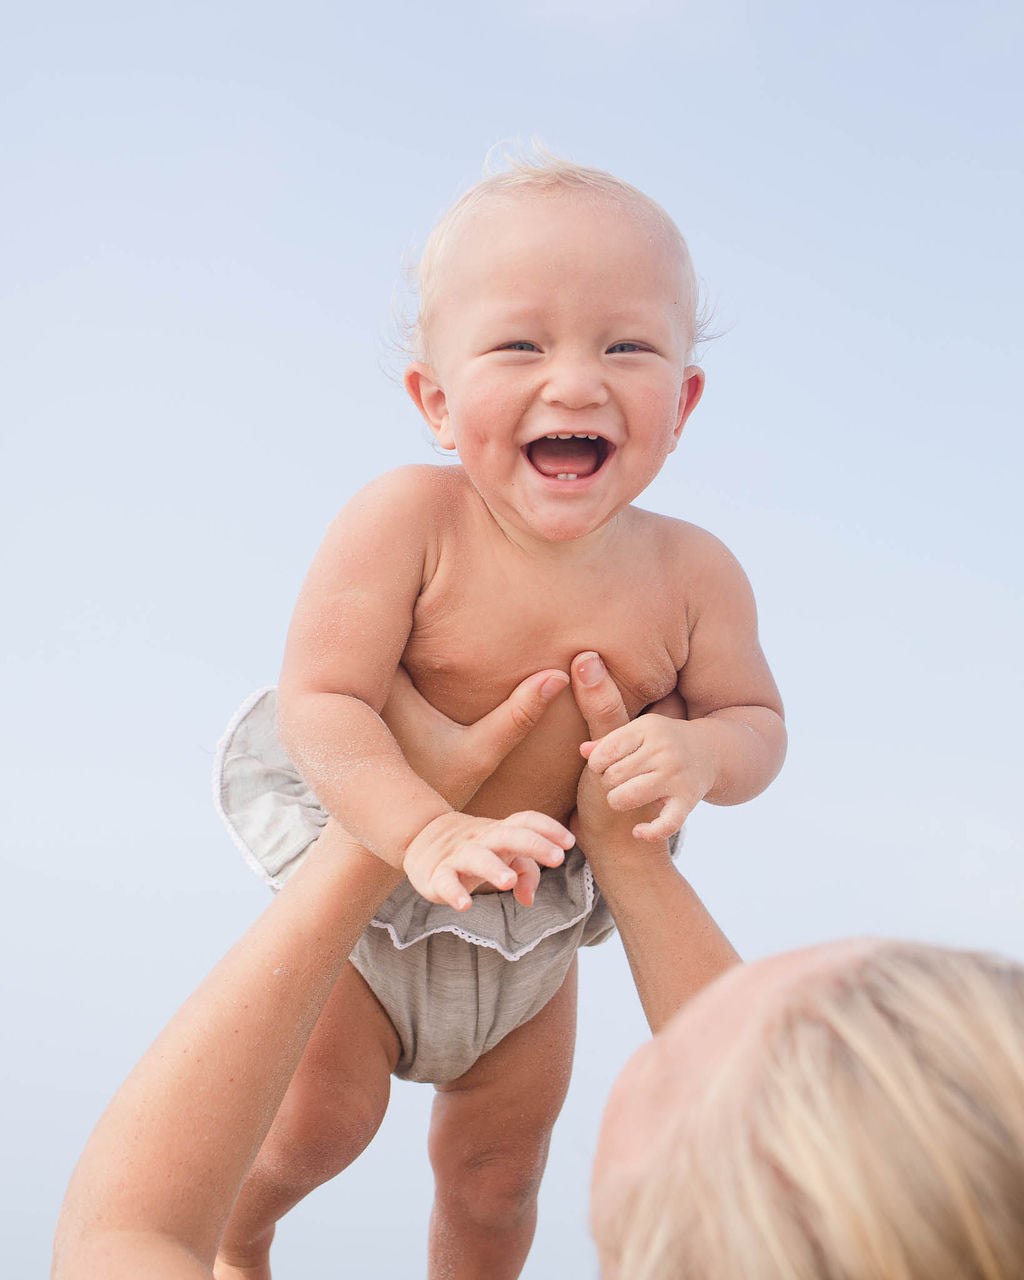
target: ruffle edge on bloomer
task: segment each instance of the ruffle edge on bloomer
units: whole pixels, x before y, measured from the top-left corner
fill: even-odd
[[[276,687],[267,685],[249,696],[231,719],[216,749],[213,779],[213,800],[234,842],[253,871],[275,891],[285,883],[325,825],[327,815],[278,742],[276,734]],[[477,946],[493,949],[510,961],[518,960],[550,936],[573,927],[593,911],[596,893],[593,874],[578,846],[568,852],[562,867],[543,870],[533,906],[523,908],[509,892],[477,894],[466,913],[425,900],[404,880],[375,914],[370,925],[388,932],[395,947],[400,951],[437,933],[451,933]]]
[[[406,880],[394,891],[371,922],[372,926],[387,930],[395,947],[401,950],[435,934],[448,932],[476,945],[496,950],[507,960],[515,962],[552,935],[571,928],[591,914],[595,899],[594,876],[578,845],[568,852],[560,868],[543,869],[533,905],[523,908],[509,892],[476,894],[468,911],[459,913],[448,905],[426,902]]]

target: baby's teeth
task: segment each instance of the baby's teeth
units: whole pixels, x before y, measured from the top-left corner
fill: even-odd
[[[556,479],[563,480],[574,480],[578,478],[578,473],[559,473]]]
[[[573,433],[558,433],[556,438],[563,440],[568,440],[574,438]]]

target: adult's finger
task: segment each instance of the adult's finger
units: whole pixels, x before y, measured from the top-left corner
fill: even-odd
[[[467,739],[472,745],[472,752],[482,769],[484,776],[488,776],[514,747],[518,745],[536,726],[553,700],[569,685],[569,677],[565,672],[553,669],[536,673],[520,683],[505,701],[466,730]]]
[[[574,658],[570,668],[573,693],[578,707],[588,726],[588,731],[593,739],[601,738],[606,734],[629,723],[629,717],[620,692],[599,655],[593,652],[585,652]]]

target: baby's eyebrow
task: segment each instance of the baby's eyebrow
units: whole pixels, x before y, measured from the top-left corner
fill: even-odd
[[[488,317],[498,323],[526,323],[538,320],[543,318],[545,309],[535,305],[499,303],[487,305],[483,308]]]

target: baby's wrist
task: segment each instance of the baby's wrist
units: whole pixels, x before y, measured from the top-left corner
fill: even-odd
[[[395,815],[395,820],[383,831],[376,832],[378,838],[366,844],[376,856],[398,870],[404,870],[409,851],[421,842],[422,835],[438,818],[446,816],[451,810],[437,806],[432,810],[425,807],[412,817],[405,813]]]
[[[414,857],[426,846],[432,845],[445,836],[453,819],[457,820],[460,815],[456,810],[446,809],[426,819],[402,848],[398,865],[404,867],[410,855]]]
[[[726,727],[709,716],[695,721],[685,722],[685,729],[689,731],[686,771],[698,794],[698,801],[710,795],[719,783],[722,774],[724,751],[727,744],[723,742],[722,728]],[[694,734],[696,734],[699,745],[698,751],[694,751]]]
[[[349,867],[369,885],[375,882],[382,886],[384,898],[402,881],[403,871],[400,865],[391,862],[349,837],[343,835],[341,840],[333,842],[330,851],[333,862]]]

